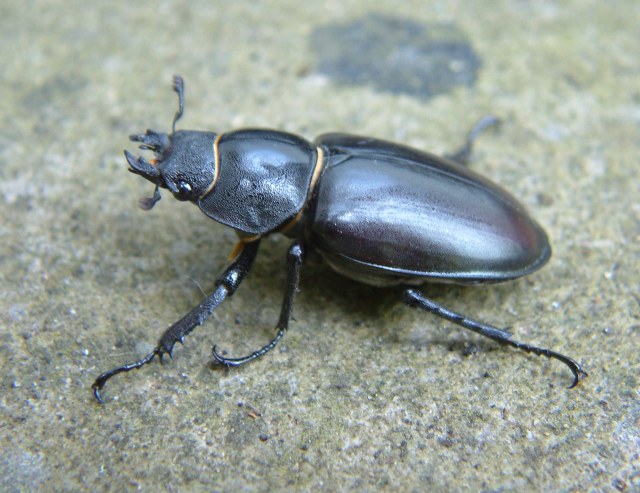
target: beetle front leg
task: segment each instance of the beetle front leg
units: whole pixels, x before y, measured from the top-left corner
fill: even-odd
[[[574,381],[568,388],[574,388],[581,379],[587,376],[587,372],[582,369],[581,365],[571,358],[560,353],[551,350],[538,347],[512,340],[509,332],[490,325],[467,317],[461,314],[454,312],[439,304],[427,298],[418,290],[409,288],[403,292],[403,301],[409,306],[423,309],[451,322],[489,338],[503,345],[509,345],[518,349],[558,360],[568,366],[574,376]]]
[[[190,312],[166,330],[160,339],[158,346],[145,357],[134,363],[121,366],[103,373],[95,380],[92,387],[97,402],[104,403],[99,393],[107,381],[112,377],[120,373],[137,369],[151,362],[158,356],[161,361],[164,354],[172,355],[173,348],[177,342],[182,343],[185,337],[204,322],[223,301],[234,293],[251,268],[257,255],[260,239],[250,243],[246,243],[236,258],[215,283],[215,290]]]
[[[303,262],[304,252],[304,248],[301,241],[295,241],[290,247],[287,254],[288,272],[288,278],[287,285],[281,308],[280,316],[276,328],[277,332],[275,337],[266,345],[250,354],[244,357],[236,358],[226,358],[219,353],[215,345],[212,351],[214,358],[218,364],[229,367],[236,367],[251,361],[265,354],[274,348],[282,338],[287,331],[295,295],[298,290],[300,274],[300,269]]]

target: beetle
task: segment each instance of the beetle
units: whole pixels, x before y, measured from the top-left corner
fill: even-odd
[[[450,310],[427,297],[416,287],[425,282],[455,283],[468,285],[494,283],[519,278],[540,269],[552,254],[547,234],[516,199],[494,183],[464,167],[476,136],[484,129],[497,123],[495,117],[484,118],[472,129],[462,150],[446,159],[388,141],[341,133],[323,134],[312,142],[290,133],[261,129],[243,129],[222,133],[175,129],[184,111],[184,82],[180,76],[174,76],[173,87],[178,96],[178,110],[173,118],[171,134],[147,130],[145,134],[130,135],[130,139],[156,155],[150,162],[125,150],[129,170],[155,184],[154,197],[141,199],[140,206],[148,211],[161,199],[159,188],[168,189],[177,200],[194,202],[206,216],[235,230],[239,238],[229,266],[215,282],[215,290],[196,307],[166,330],[152,352],[138,361],[102,373],[92,385],[95,398],[102,403],[100,392],[110,377],[139,368],[173,351],[175,345],[202,323],[228,297],[234,293],[252,267],[262,237],[278,232],[294,240],[287,252],[288,276],[275,336],[267,345],[243,357],[227,358],[213,346],[213,358],[217,364],[234,368],[266,354],[276,346],[287,330],[306,249],[312,246],[336,272],[363,283],[379,287],[398,286],[405,304],[424,310],[504,345],[561,361],[574,373],[571,388],[588,375],[577,361],[563,354],[511,339],[510,332]]]

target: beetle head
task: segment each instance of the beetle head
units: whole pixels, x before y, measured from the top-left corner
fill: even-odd
[[[174,76],[173,87],[179,98],[179,108],[173,120],[171,135],[149,129],[143,134],[130,135],[130,140],[141,143],[139,148],[154,152],[155,158],[149,162],[143,156],[137,157],[125,149],[125,156],[130,167],[129,171],[143,177],[156,185],[153,197],[140,199],[140,208],[150,210],[160,198],[159,188],[169,189],[177,200],[195,202],[206,193],[214,180],[215,164],[213,154],[213,141],[216,135],[210,132],[188,131],[175,131],[175,125],[182,115],[184,106],[184,85],[181,77]]]

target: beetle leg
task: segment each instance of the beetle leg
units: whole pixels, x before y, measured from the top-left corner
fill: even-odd
[[[427,298],[418,290],[408,288],[403,293],[403,301],[408,305],[412,307],[416,307],[432,313],[440,317],[493,340],[501,344],[509,345],[518,349],[558,360],[567,365],[573,374],[575,380],[568,388],[573,388],[578,384],[580,380],[588,375],[582,368],[580,364],[571,358],[551,350],[538,347],[512,340],[510,333],[493,326],[467,317],[459,313],[454,312],[439,304]]]
[[[184,338],[198,326],[202,324],[223,301],[234,293],[251,268],[256,257],[260,240],[257,240],[246,244],[237,257],[225,271],[216,281],[214,292],[207,297],[196,307],[181,319],[166,330],[160,339],[158,346],[149,354],[137,362],[121,366],[103,373],[95,380],[92,387],[97,402],[104,403],[99,393],[107,381],[112,377],[120,373],[137,369],[154,360],[157,355],[162,362],[162,357],[166,354],[171,355],[176,342],[183,342]]]
[[[472,153],[474,143],[477,139],[479,135],[489,128],[500,125],[501,122],[499,118],[488,114],[477,121],[469,132],[465,144],[460,149],[451,154],[445,155],[445,158],[467,167],[469,163],[469,160]]]
[[[286,289],[281,308],[280,316],[276,328],[277,332],[275,337],[266,345],[259,349],[244,357],[236,358],[227,358],[221,355],[216,346],[212,349],[213,356],[217,363],[229,367],[236,367],[253,360],[265,354],[274,348],[286,333],[291,314],[293,302],[299,285],[300,269],[303,262],[304,252],[304,248],[301,241],[295,241],[290,247],[287,254],[288,272],[288,280]]]

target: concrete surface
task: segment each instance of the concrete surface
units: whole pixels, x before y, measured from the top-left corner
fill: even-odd
[[[0,277],[3,289],[0,304],[0,475],[3,491],[155,491],[331,491],[391,489],[406,491],[640,491],[640,412],[638,382],[640,335],[640,187],[637,174],[640,145],[640,3],[483,1],[331,2],[159,2],[156,7],[134,2],[5,2],[0,9],[2,60],[0,147]],[[570,375],[561,364],[503,348],[399,304],[393,291],[381,291],[347,282],[313,261],[305,270],[291,330],[277,351],[258,362],[230,372],[211,369],[210,346],[215,342],[233,355],[251,351],[271,337],[284,281],[285,239],[267,239],[255,270],[233,299],[177,349],[173,360],[113,379],[105,389],[106,406],[94,402],[89,385],[100,372],[138,357],[153,347],[162,330],[199,301],[223,267],[236,237],[192,207],[166,195],[151,213],[136,208],[137,198],[151,195],[152,186],[127,172],[121,149],[135,149],[126,136],[149,127],[167,131],[176,105],[169,78],[182,73],[187,83],[187,110],[181,128],[226,130],[246,125],[276,127],[312,137],[328,130],[347,130],[393,139],[441,153],[454,148],[477,117],[491,112],[506,119],[501,131],[489,133],[478,146],[473,166],[520,197],[553,238],[554,257],[541,272],[511,284],[482,288],[429,286],[425,292],[450,307],[512,329],[518,338],[557,349],[578,359],[590,373],[582,385],[569,391]],[[361,18],[371,12],[427,23],[456,24],[483,62],[474,87],[458,87],[430,99],[335,83],[316,71],[307,41],[318,25]]]

